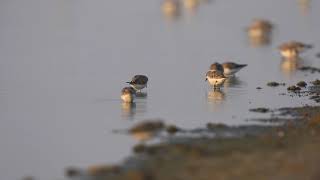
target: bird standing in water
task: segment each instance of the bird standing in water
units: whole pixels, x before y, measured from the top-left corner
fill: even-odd
[[[294,41],[289,41],[291,42],[284,43],[277,48],[281,51],[280,52],[281,56],[286,59],[296,59],[298,58],[300,53],[304,52],[307,48],[308,49],[312,48],[312,45],[308,44],[305,44],[300,42]]]

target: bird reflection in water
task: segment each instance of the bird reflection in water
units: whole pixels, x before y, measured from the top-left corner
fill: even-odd
[[[303,15],[307,15],[309,13],[310,9],[310,1],[312,0],[298,0],[298,2],[299,8],[301,12]]]
[[[123,119],[132,120],[137,116],[141,116],[144,114],[145,114],[147,107],[145,99],[147,98],[147,93],[143,92],[137,92],[136,95],[136,101],[132,103],[129,103],[123,102],[121,106],[122,113],[122,117]]]
[[[232,76],[227,79],[226,80],[224,83],[224,88],[235,87],[239,87],[243,85],[245,83],[239,79],[239,78],[235,76]]]
[[[208,92],[208,99],[210,102],[214,102],[219,104],[223,101],[225,100],[225,93],[220,89],[216,89],[218,88],[214,89],[213,89]]]
[[[131,103],[122,102],[121,107],[122,113],[122,117],[126,119],[131,119],[133,118],[135,114],[136,104],[135,102]]]
[[[172,20],[177,19],[180,15],[181,11],[180,2],[177,0],[164,0],[162,4],[162,7],[161,8],[163,13],[167,19]]]
[[[282,73],[287,76],[290,77],[294,74],[295,74],[295,73],[299,67],[301,67],[304,61],[302,58],[296,57],[298,58],[290,59],[282,58],[281,65],[280,63]]]
[[[225,91],[224,93],[223,89],[212,89],[207,92],[207,107],[209,112],[218,112],[224,109],[225,102],[226,98]]]
[[[269,21],[261,19],[255,19],[247,29],[247,31],[249,39],[251,46],[255,47],[259,47],[261,46],[270,44],[272,31],[273,26]]]

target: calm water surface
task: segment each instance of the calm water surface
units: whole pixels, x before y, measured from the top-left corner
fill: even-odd
[[[299,63],[320,67],[320,60],[314,56],[320,49],[319,23],[320,1],[311,1],[309,5],[301,7],[298,0],[267,0],[263,1],[247,0],[238,1],[228,0],[201,1],[200,5],[192,11],[182,8],[180,16],[172,20],[165,18],[161,11],[161,1],[139,0],[135,1],[103,0],[27,0],[0,0],[0,7],[0,179],[14,180],[26,175],[33,175],[42,179],[49,179],[62,177],[64,167],[72,165],[83,167],[94,164],[119,162],[131,153],[130,147],[138,142],[128,136],[111,133],[113,129],[125,129],[142,120],[152,118],[160,118],[169,123],[186,128],[202,127],[208,122],[222,122],[232,125],[247,124],[246,119],[259,116],[254,113],[249,113],[247,109],[261,106],[275,108],[285,106],[303,105],[310,102],[303,98],[294,98],[278,94],[286,91],[284,87],[272,88],[264,86],[270,80],[292,84],[300,80],[314,80],[317,76],[287,68],[290,64],[282,63],[276,48],[280,43],[290,40],[297,40],[314,44],[316,48],[305,53]],[[246,68],[239,72],[236,79],[228,83],[218,92],[212,91],[203,80],[210,63],[226,60],[249,64]],[[267,18],[275,24],[271,44],[261,47],[251,47],[244,30],[254,17]],[[122,103],[119,97],[120,91],[134,74],[145,74],[149,76],[150,82],[146,91],[147,97],[138,99],[132,107]],[[261,86],[263,90],[257,90],[256,86]]]

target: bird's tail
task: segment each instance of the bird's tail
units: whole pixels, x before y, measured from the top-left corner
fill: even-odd
[[[309,49],[313,48],[313,45],[311,44],[305,44],[305,48]]]
[[[237,67],[242,68],[243,68],[247,66],[247,64],[241,64]]]

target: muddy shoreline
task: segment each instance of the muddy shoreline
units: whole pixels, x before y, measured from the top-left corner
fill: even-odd
[[[190,130],[184,130],[173,126],[169,126],[174,129],[173,133],[165,129],[166,137],[162,142],[154,144],[142,143],[136,145],[132,150],[134,154],[119,165],[99,165],[86,168],[81,168],[69,167],[65,169],[65,174],[68,179],[91,179],[98,180],[102,179],[125,180],[159,180],[163,179],[170,180],[188,180],[199,179],[203,180],[220,179],[291,179],[313,179],[315,180],[320,178],[318,163],[320,160],[320,155],[317,150],[320,146],[320,106],[305,106],[301,107],[291,107],[265,111],[265,109],[262,113],[272,113],[271,118],[259,119],[255,120],[270,124],[268,125],[229,126],[222,124],[217,124],[209,123],[202,128]],[[193,134],[201,134],[201,136],[193,136]],[[314,93],[309,92],[308,95],[314,95]]]

